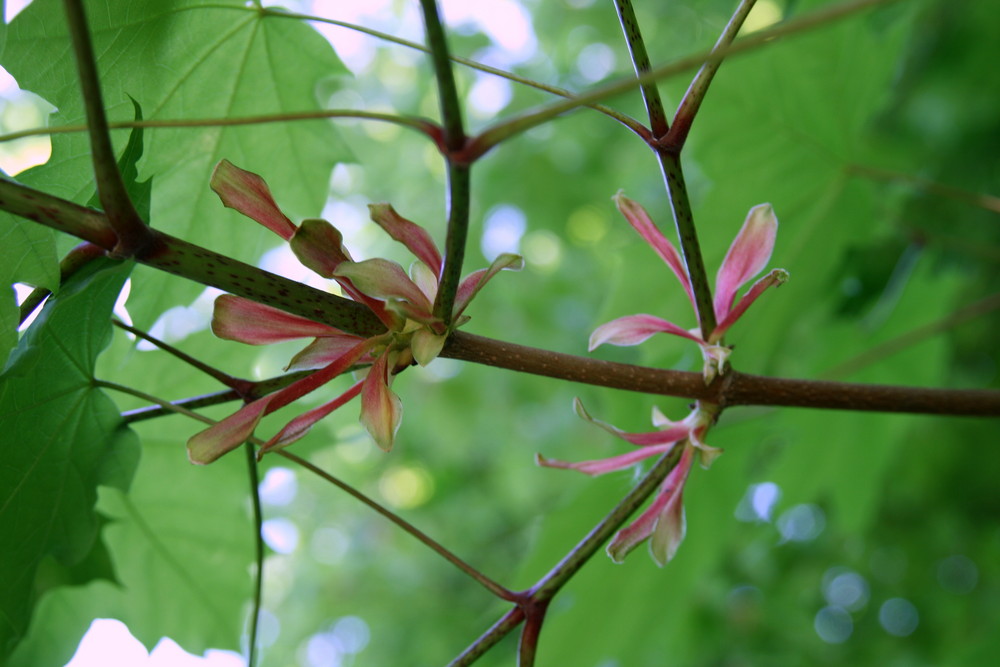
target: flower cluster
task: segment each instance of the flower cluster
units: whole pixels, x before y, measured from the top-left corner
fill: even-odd
[[[572,463],[536,456],[536,461],[543,466],[571,469],[595,476],[630,467],[648,458],[667,453],[680,443],[683,448],[678,463],[663,481],[653,502],[634,522],[616,534],[606,550],[619,563],[632,550],[648,539],[651,553],[655,561],[662,566],[672,559],[685,535],[686,525],[682,500],[684,486],[696,453],[706,469],[722,450],[704,444],[704,436],[717,415],[717,406],[700,404],[681,422],[670,421],[655,407],[652,419],[656,432],[630,433],[592,418],[577,398],[574,409],[583,418],[640,449],[605,459]],[[590,339],[591,350],[605,343],[623,346],[638,345],[657,333],[668,333],[690,339],[700,346],[705,361],[704,376],[707,382],[724,372],[731,349],[722,344],[722,336],[764,290],[787,280],[787,271],[775,269],[759,280],[737,302],[736,295],[739,288],[761,271],[770,259],[776,237],[777,221],[769,203],[752,208],[717,273],[714,307],[717,327],[705,337],[697,329],[688,331],[666,320],[646,314],[623,317],[597,327]],[[697,309],[690,278],[678,252],[659,230],[642,207],[619,192],[613,199],[628,221],[662,258],[680,281],[696,313]]]
[[[502,269],[519,270],[523,263],[519,256],[504,253],[487,268],[476,271],[459,282],[449,325],[433,311],[444,263],[439,250],[424,228],[400,216],[389,204],[370,204],[371,219],[416,256],[408,274],[398,263],[378,258],[355,262],[344,246],[341,233],[326,220],[307,219],[297,226],[280,211],[263,179],[224,160],[214,170],[210,184],[225,205],[253,219],[285,239],[300,262],[323,277],[335,280],[346,296],[368,307],[384,324],[387,332],[365,338],[237,296],[223,295],[216,300],[212,326],[215,335],[255,346],[303,337],[315,340],[293,357],[286,370],[315,370],[309,375],[276,392],[247,404],[234,414],[192,437],[188,443],[189,458],[196,463],[210,463],[247,440],[263,417],[309,393],[356,366],[368,365],[367,374],[336,398],[291,420],[261,448],[260,453],[283,447],[304,436],[315,423],[360,394],[362,399],[361,422],[381,449],[390,450],[402,417],[401,399],[389,388],[396,372],[415,361],[424,366],[439,355],[449,331],[469,320],[463,311],[487,281]]]

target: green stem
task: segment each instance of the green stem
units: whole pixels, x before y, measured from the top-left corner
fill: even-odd
[[[568,582],[611,536],[649,497],[677,464],[686,444],[684,440],[661,457],[637,485],[557,564],[526,593],[531,605],[543,605],[552,599],[564,585]],[[485,633],[481,636],[451,663],[450,667],[463,667],[470,664],[514,629],[526,617],[522,607],[517,607],[507,613]]]
[[[114,253],[123,257],[129,257],[145,247],[151,239],[148,228],[135,209],[125,187],[111,143],[100,87],[100,83],[82,0],[64,0],[64,7],[75,54],[88,124],[93,163],[100,202],[117,237]]]
[[[254,578],[253,598],[249,631],[247,667],[254,667],[256,660],[256,648],[262,598],[263,570],[264,562],[264,545],[262,533],[262,515],[259,488],[260,483],[254,445],[248,442],[243,445],[246,457],[250,487],[250,493],[253,515],[255,555],[256,570]]]
[[[467,241],[471,198],[470,163],[461,164],[455,158],[465,147],[467,139],[463,125],[462,112],[448,50],[447,41],[438,11],[436,0],[421,0],[421,4],[429,48],[439,94],[440,107],[442,116],[443,152],[448,168],[448,220],[444,259],[434,306],[434,313],[450,326],[455,297],[459,285]]]
[[[442,116],[442,127],[444,134],[444,143],[448,151],[452,152],[461,150],[466,140],[462,117],[462,112],[448,50],[447,41],[437,8],[436,0],[421,0],[421,4],[429,50],[439,93],[439,104]]]
[[[660,149],[655,149],[670,201],[674,221],[680,242],[682,254],[694,294],[699,326],[702,336],[706,340],[715,328],[716,322],[711,289],[704,264],[682,168],[679,154]]]
[[[518,606],[509,611],[452,661],[448,663],[448,667],[467,667],[472,664],[499,642],[522,622],[525,617],[522,608]]]
[[[662,142],[678,152],[685,143],[694,119],[704,99],[710,84],[722,62],[721,58],[706,62],[693,79],[674,116],[672,127]],[[757,0],[741,0],[740,4],[727,24],[712,50],[713,55],[725,51],[736,37]]]
[[[652,67],[648,55],[632,5],[631,0],[615,0],[616,9],[637,77],[641,77],[651,71]],[[658,139],[666,134],[670,130],[662,102],[655,81],[646,81],[641,84],[640,88],[650,123],[653,138]]]
[[[456,293],[461,280],[461,274],[468,234],[471,194],[470,166],[456,164],[449,160],[448,171],[449,214],[445,247],[444,263],[434,307],[434,313],[447,324],[451,323]]]
[[[529,591],[533,600],[538,601],[551,600],[555,595],[641,505],[649,498],[679,461],[682,453],[687,444],[686,440],[677,443],[669,452],[660,457],[655,464],[643,478],[601,522],[596,525],[580,542]]]

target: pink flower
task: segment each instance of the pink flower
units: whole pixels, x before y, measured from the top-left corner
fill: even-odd
[[[621,562],[627,554],[650,537],[650,551],[655,561],[662,566],[671,560],[684,537],[686,526],[682,501],[683,487],[689,473],[695,452],[699,454],[702,466],[707,467],[722,451],[704,444],[701,439],[711,419],[697,409],[681,422],[674,422],[666,418],[658,409],[654,408],[652,422],[659,430],[642,433],[629,433],[594,418],[586,411],[579,399],[575,399],[574,408],[583,419],[638,447],[635,451],[605,459],[585,461],[574,463],[548,459],[536,454],[536,462],[543,466],[576,470],[594,476],[628,468],[643,460],[669,452],[679,443],[684,442],[680,460],[661,484],[654,501],[630,526],[618,532],[606,549],[615,562]]]
[[[367,375],[336,398],[293,419],[262,447],[259,454],[287,445],[304,436],[315,423],[356,396],[361,394],[361,421],[380,448],[390,450],[402,416],[401,400],[390,388],[394,374],[415,360],[424,366],[440,353],[449,331],[468,320],[463,311],[488,280],[502,269],[519,269],[523,265],[520,256],[500,255],[489,268],[470,273],[458,286],[450,327],[432,312],[444,260],[426,230],[399,215],[387,204],[370,205],[372,219],[417,257],[408,274],[397,263],[375,258],[355,263],[344,245],[341,233],[326,220],[308,219],[297,226],[280,211],[263,179],[224,160],[214,170],[210,185],[228,207],[234,208],[287,240],[300,262],[320,275],[337,281],[347,296],[367,306],[386,326],[387,332],[367,339],[236,296],[224,295],[216,300],[212,330],[221,338],[257,345],[301,338],[314,338],[313,342],[293,357],[286,370],[319,369],[279,391],[248,404],[229,417],[192,437],[188,443],[189,458],[196,463],[209,463],[243,443],[252,434],[261,418],[314,390],[357,365],[370,364]]]
[[[724,334],[768,287],[786,282],[788,275],[783,269],[774,269],[758,281],[737,301],[736,296],[739,289],[766,266],[773,250],[778,224],[770,204],[762,204],[752,208],[729,250],[717,274],[713,307],[718,326],[705,338],[699,330],[687,330],[661,318],[646,314],[626,316],[601,325],[592,333],[589,343],[590,351],[605,343],[622,346],[637,345],[657,333],[668,333],[686,338],[700,344],[705,361],[704,372],[706,383],[723,372],[731,349],[721,344]],[[642,207],[619,192],[613,199],[621,212],[647,243],[659,254],[681,283],[696,314],[697,308],[689,276],[677,250],[655,225]]]

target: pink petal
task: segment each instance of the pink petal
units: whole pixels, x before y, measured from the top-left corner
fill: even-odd
[[[590,335],[588,350],[592,351],[601,345],[608,343],[619,346],[630,346],[640,344],[656,333],[667,333],[683,337],[694,341],[700,344],[705,344],[702,339],[686,330],[672,323],[648,314],[641,314],[619,318],[600,326]]]
[[[670,450],[676,443],[646,447],[623,454],[602,459],[583,461],[574,463],[546,458],[536,453],[536,464],[545,467],[559,468],[577,470],[587,475],[596,476],[630,467],[648,458]]]
[[[453,312],[453,318],[459,317],[471,301],[492,277],[504,269],[515,271],[521,270],[524,265],[523,258],[515,254],[503,253],[496,258],[487,269],[480,269],[468,275],[460,284],[457,290]]]
[[[691,428],[683,422],[675,423],[668,429],[645,433],[634,433],[626,432],[610,424],[594,418],[587,412],[579,398],[574,398],[574,409],[579,416],[585,420],[632,444],[643,447],[672,444],[688,436]]]
[[[324,367],[333,362],[348,352],[360,340],[358,337],[345,334],[340,335],[321,337],[316,339],[292,358],[285,370],[290,371],[312,370]]]
[[[364,294],[377,298],[386,298],[393,297],[405,300],[422,311],[430,312],[432,307],[429,301],[420,289],[397,263],[378,258],[355,262],[343,262],[337,269],[336,276],[347,278]]]
[[[381,302],[366,295],[357,289],[349,279],[339,277],[333,274],[342,263],[353,261],[349,253],[342,243],[342,234],[327,221],[320,219],[308,219],[303,221],[297,232],[290,240],[290,247],[301,263],[323,277],[336,279],[346,294],[354,300],[367,306],[390,328],[394,321],[386,312]]]
[[[241,297],[230,295],[220,295],[215,302],[212,324],[212,331],[220,338],[256,345],[260,345],[307,337],[332,336],[351,338],[355,344],[360,340],[335,328],[265,305]]]
[[[385,451],[391,450],[395,434],[399,427],[402,415],[401,399],[388,388],[388,350],[375,361],[363,383],[361,421],[379,447]]]
[[[762,278],[755,282],[749,291],[741,297],[737,303],[719,323],[710,336],[709,342],[716,342],[722,338],[726,332],[743,314],[754,301],[768,288],[772,286],[779,286],[788,280],[788,272],[782,269],[774,269]]]
[[[730,247],[717,275],[714,308],[717,321],[723,321],[732,307],[736,292],[745,283],[764,268],[769,260],[775,243],[778,223],[770,204],[762,204],[751,208],[740,231]]]
[[[376,343],[378,339],[363,340],[327,366],[286,387],[271,395],[272,401],[264,414],[269,414],[285,406],[318,388],[349,369]]]
[[[373,345],[373,339],[362,341],[330,365],[274,393],[248,404],[232,415],[192,437],[188,442],[188,456],[192,462],[201,464],[209,463],[235,448],[248,439],[262,417],[275,411],[321,386],[343,372],[357,361]]]
[[[371,219],[378,224],[394,239],[402,243],[419,259],[434,272],[435,276],[440,276],[442,265],[442,260],[439,250],[425,229],[415,223],[400,216],[389,203],[369,204]]]
[[[675,555],[686,534],[686,518],[683,503],[682,488],[671,494],[668,501],[661,510],[652,533],[649,547],[652,557],[661,567],[667,564]]]
[[[188,458],[192,463],[201,465],[210,463],[239,446],[250,437],[273,398],[271,394],[246,405],[234,414],[191,437],[187,443]]]
[[[314,424],[334,411],[358,395],[361,391],[363,382],[357,382],[345,392],[333,400],[298,416],[291,421],[277,434],[261,447],[258,453],[258,460],[266,453],[274,449],[279,449],[291,444],[306,435]]]
[[[281,211],[276,204],[265,181],[258,175],[235,166],[227,160],[223,160],[216,165],[211,177],[210,186],[218,195],[226,207],[232,208],[263,225],[285,239],[290,239],[296,230],[295,225]]]
[[[681,504],[681,497],[684,482],[690,470],[692,458],[692,447],[686,447],[678,463],[665,479],[656,497],[649,507],[630,525],[617,533],[607,548],[607,552],[614,561],[619,563],[636,547],[656,532],[661,533],[656,537],[657,545],[651,545],[652,556],[662,566],[673,556],[684,535],[683,510]],[[661,528],[660,521],[664,522]]]
[[[302,221],[300,226],[290,240],[290,247],[301,263],[323,277],[332,278],[334,272],[341,262],[352,261],[349,253],[343,245],[343,237],[340,231],[325,220],[319,219],[308,219]]]
[[[625,196],[621,190],[612,199],[621,212],[633,227],[641,236],[661,257],[679,280],[696,312],[697,309],[689,277],[680,255],[675,247],[662,233],[651,220],[648,214],[641,205]]]

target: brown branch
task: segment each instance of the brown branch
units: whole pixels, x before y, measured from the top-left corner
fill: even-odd
[[[698,373],[645,368],[548,351],[457,332],[450,337],[441,356],[582,383],[648,393],[693,398],[726,406],[763,405],[832,409],[987,416],[1000,416],[1000,391],[904,387],[761,377],[730,371],[707,387]],[[381,322],[363,305],[296,282],[151,229],[155,239],[149,250],[136,257],[137,261],[181,277],[217,288],[363,336],[373,336],[385,330]],[[103,214],[0,177],[0,208],[65,232],[110,250],[117,241]]]

